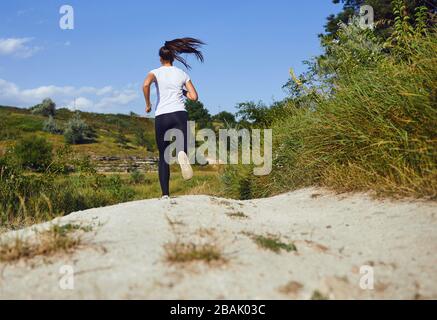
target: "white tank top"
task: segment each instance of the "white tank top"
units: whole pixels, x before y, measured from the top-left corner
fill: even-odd
[[[190,79],[188,75],[182,70],[173,66],[163,66],[150,72],[155,75],[156,81],[157,99],[155,115],[156,116],[169,113],[181,111],[185,111],[185,99],[183,95],[183,88]]]

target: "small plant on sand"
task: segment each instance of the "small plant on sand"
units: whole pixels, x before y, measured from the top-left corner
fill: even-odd
[[[279,236],[271,235],[266,236],[260,235],[258,235],[248,234],[257,245],[261,248],[272,251],[276,253],[280,253],[283,249],[284,250],[288,252],[297,251],[297,247],[292,243],[286,243],[282,242]]]
[[[49,230],[37,234],[36,239],[23,239],[18,237],[12,241],[5,241],[0,242],[0,262],[11,263],[23,259],[31,259],[38,256],[48,257],[58,253],[71,253],[82,244],[81,238],[73,233],[80,231],[89,232],[91,227],[85,227],[73,224],[67,224],[62,226],[56,225],[52,226]]]
[[[320,292],[321,291],[315,290],[317,291],[314,291],[311,297],[311,300],[329,300],[329,297],[328,297]]]
[[[130,175],[131,182],[134,184],[140,184],[145,182],[145,174],[140,171],[136,169],[132,171]]]
[[[186,263],[198,261],[209,263],[216,262],[225,262],[222,251],[218,246],[211,244],[205,244],[199,245],[192,243],[186,243],[177,242],[173,243],[170,243],[165,246],[166,256],[166,261],[173,263]]]
[[[236,212],[231,212],[227,213],[227,216],[232,218],[247,219],[248,217],[247,215],[240,211]]]

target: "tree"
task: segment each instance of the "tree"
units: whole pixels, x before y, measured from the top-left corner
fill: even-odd
[[[31,137],[26,137],[18,141],[13,150],[12,153],[17,162],[20,167],[37,171],[43,171],[49,166],[52,161],[53,157],[52,150],[52,146],[45,138],[36,136],[29,136]]]
[[[375,22],[378,22],[376,26],[376,34],[383,38],[384,40],[388,38],[392,29],[394,18],[392,0],[331,0],[335,4],[343,3],[343,7],[342,11],[336,15],[330,15],[327,19],[327,23],[325,26],[325,30],[326,34],[320,36],[326,41],[330,41],[336,38],[337,31],[339,30],[339,22],[347,23],[353,15],[359,15],[359,10],[362,5],[369,5],[373,7],[375,16],[374,18]],[[412,15],[414,15],[417,9],[422,6],[426,6],[434,15],[436,12],[437,4],[437,0],[409,0],[405,2],[407,11]],[[433,17],[429,17],[428,24],[431,26]]]
[[[244,124],[264,126],[268,123],[268,116],[269,108],[261,102],[256,103],[252,101],[240,103],[235,107],[239,110],[235,115],[240,118],[240,122]]]
[[[79,112],[76,112],[72,118],[68,122],[64,134],[65,141],[70,144],[79,144],[87,142],[92,141],[95,135],[93,131],[86,123],[86,122],[81,119]]]
[[[194,101],[188,100],[186,103],[186,109],[188,112],[190,122],[191,121],[195,121],[197,125],[201,128],[207,128],[211,127],[211,116],[209,112],[204,106],[202,102],[198,101]]]
[[[49,98],[47,98],[43,100],[41,104],[36,105],[30,109],[33,114],[40,114],[44,116],[50,116],[54,117],[56,112],[56,104]]]
[[[235,115],[231,113],[226,111],[223,111],[213,116],[212,119],[213,121],[217,121],[222,122],[228,125],[232,125],[236,124],[236,120]]]

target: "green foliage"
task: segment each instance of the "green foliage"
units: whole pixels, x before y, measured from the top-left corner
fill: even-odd
[[[14,140],[26,133],[30,132],[34,133],[43,129],[43,120],[38,116],[30,116],[28,111],[24,109],[18,109],[7,107],[0,107],[0,140]],[[23,114],[23,111],[27,112],[27,114]]]
[[[342,24],[337,32],[338,40],[325,44],[326,54],[315,61],[315,65],[310,74],[299,77],[293,76],[287,85],[293,95],[285,101],[279,113],[271,118],[273,133],[273,172],[267,177],[255,177],[248,166],[229,166],[221,176],[225,193],[234,198],[262,197],[308,186],[324,186],[339,191],[373,191],[381,195],[432,198],[437,198],[437,147],[436,141],[437,113],[436,89],[437,85],[437,37],[434,29],[423,32],[423,28],[408,35],[408,41],[394,42],[390,50],[385,50],[382,41],[370,30],[361,30],[354,20],[349,25]],[[260,123],[268,123],[270,108],[252,104],[243,109],[249,119],[256,119]],[[416,21],[415,26],[421,25]]]
[[[383,46],[370,29],[362,29],[359,25],[359,19],[354,19],[348,24],[341,24],[337,33],[337,39],[324,45],[326,53],[318,59],[318,70],[319,74],[328,76],[327,80],[332,80],[332,78],[337,78],[348,75],[355,72],[359,69],[366,68],[372,68],[375,64],[383,56]]]
[[[131,181],[133,184],[140,184],[145,182],[145,176],[142,172],[138,170],[133,170],[130,175]]]
[[[232,166],[227,166],[220,176],[224,191],[227,196],[236,199],[243,200],[247,200],[253,198],[252,186],[252,182],[251,184],[253,178],[251,168],[250,166],[236,165],[230,165]]]
[[[428,11],[427,6],[420,6],[415,9],[415,18],[413,24],[413,19],[412,12],[408,10],[407,4],[402,0],[393,0],[394,24],[393,32],[392,33],[385,43],[385,47],[391,49],[393,53],[402,59],[409,59],[410,56],[415,49],[412,45],[414,38],[425,36],[429,30],[427,25]]]
[[[269,127],[274,119],[280,117],[285,111],[285,106],[286,106],[284,102],[276,102],[269,107],[262,103],[263,102],[255,103],[250,101],[239,103],[236,107],[237,111],[236,115],[239,119],[239,125],[242,127],[253,127],[264,128]]]
[[[66,142],[70,144],[79,144],[93,142],[95,135],[93,131],[87,124],[84,120],[82,120],[79,112],[76,112],[72,118],[68,122],[64,132],[64,137]]]
[[[257,103],[252,101],[245,102],[239,103],[236,107],[237,111],[236,115],[240,120],[240,122],[245,123],[252,125],[256,124],[257,125],[264,126],[268,124],[268,116],[269,108],[261,102]]]
[[[111,154],[118,155],[124,154],[128,156],[144,156],[144,151],[143,146],[146,146],[149,152],[153,152],[156,150],[153,126],[153,120],[140,117],[133,117],[126,115],[117,115],[80,112],[80,118],[93,130],[89,130],[88,137],[81,145],[76,147],[76,152],[104,156]],[[46,137],[52,142],[55,149],[61,147],[63,143],[58,137],[49,135],[44,133],[44,123],[48,119],[41,116],[32,114],[30,110],[10,107],[4,107],[0,106],[0,151],[17,139],[30,133],[34,133],[38,135]],[[127,148],[122,149],[115,143],[114,138],[119,130],[122,130],[124,135],[130,139],[139,131],[144,132],[143,140],[141,148],[137,147],[136,139],[132,139],[133,144],[129,144]],[[57,109],[55,121],[56,127],[63,130],[71,119],[76,117],[75,113],[67,109]]]
[[[203,103],[199,101],[195,101],[187,100],[186,105],[186,109],[188,113],[189,119],[190,121],[194,121],[196,122],[196,126],[200,128],[210,128],[211,126],[211,116],[208,110],[204,107]]]
[[[332,0],[334,4],[343,3],[343,10],[336,15],[330,15],[327,19],[327,23],[325,26],[325,30],[326,34],[320,36],[327,41],[337,38],[337,32],[341,23],[346,24],[354,16],[358,16],[360,7],[365,4],[372,6],[374,10],[376,26],[375,33],[381,40],[385,40],[389,37],[393,30],[393,22],[395,18],[395,13],[394,15],[392,0]],[[409,12],[415,12],[416,9],[420,7],[428,7],[427,11],[432,11],[435,15],[437,6],[437,0],[407,0],[405,3],[404,9]],[[433,17],[427,13],[422,21],[429,27],[434,24]]]
[[[56,110],[56,104],[49,98],[47,98],[43,100],[41,104],[36,105],[30,109],[33,114],[37,114],[45,116],[55,116]]]
[[[45,197],[40,197],[41,191],[51,186],[53,182],[51,175],[30,175],[23,172],[22,168],[9,158],[0,158],[0,226],[8,226],[9,222],[15,219],[17,215],[22,215],[24,219],[29,213],[27,204],[30,199],[38,198],[38,201],[33,201],[33,207],[36,211],[33,216],[39,215],[38,206],[45,201]],[[46,203],[43,204],[47,207]]]
[[[115,141],[119,146],[123,148],[127,148],[130,141],[125,135],[122,130],[120,130],[116,133],[115,137]]]
[[[14,160],[20,167],[40,172],[46,170],[52,162],[53,156],[52,151],[52,146],[45,138],[36,136],[29,136],[19,140],[14,147],[10,152],[10,153]]]
[[[146,148],[147,151],[152,152],[156,150],[155,145],[153,142],[154,136],[153,138],[147,135],[146,134],[144,129],[140,128],[141,129],[136,130],[135,135],[135,144],[138,146]]]
[[[95,173],[96,169],[89,156],[75,153],[70,145],[66,144],[57,150],[55,154],[54,159],[50,167],[50,172],[56,174],[67,174],[75,172],[78,173]]]
[[[248,234],[259,247],[268,250],[272,251],[276,253],[281,253],[281,251],[291,252],[293,251],[297,251],[297,247],[292,243],[286,243],[282,241],[281,240],[279,236],[275,235],[271,235],[263,236],[265,235]]]
[[[53,134],[62,134],[63,132],[63,131],[57,124],[52,115],[50,115],[48,120],[45,121],[43,127],[43,131]]]
[[[226,111],[223,111],[217,114],[212,117],[212,121],[218,121],[223,123],[227,126],[229,127],[233,127],[236,123],[236,119],[234,114],[231,113]]]

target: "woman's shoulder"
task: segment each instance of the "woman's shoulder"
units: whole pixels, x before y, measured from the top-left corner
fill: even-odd
[[[176,72],[185,77],[189,76],[188,75],[184,70],[177,67],[174,67],[175,72]]]
[[[153,69],[148,72],[154,74],[155,74],[155,75],[160,72],[160,71],[162,68],[163,67],[160,67]]]

